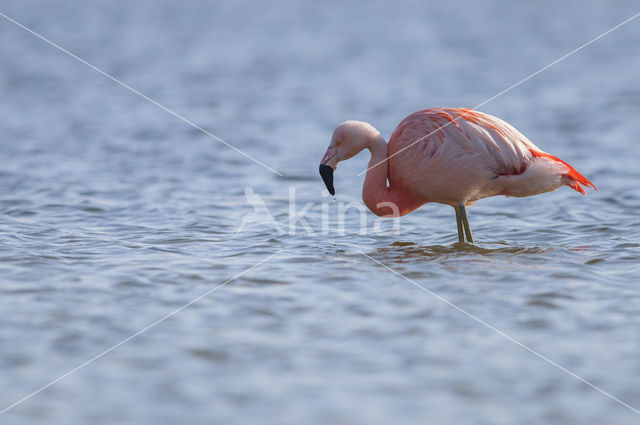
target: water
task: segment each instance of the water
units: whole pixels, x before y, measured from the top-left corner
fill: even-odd
[[[364,256],[362,252],[632,406],[640,409],[640,237],[638,171],[640,22],[635,20],[479,109],[508,120],[542,148],[570,162],[601,189],[584,197],[568,188],[528,199],[487,198],[469,210],[477,248],[457,244],[452,208],[429,204],[401,220],[398,233],[385,221],[382,234],[360,234],[360,216],[354,206],[347,214],[344,235],[338,232],[335,219],[341,204],[358,200],[368,157],[364,154],[341,165],[336,175],[337,201],[323,197],[317,166],[336,124],[349,118],[369,121],[388,137],[401,118],[418,109],[434,106],[474,106],[638,12],[635,2],[479,2],[231,2],[109,1],[25,2],[5,0],[0,10],[282,173],[280,178],[0,17],[0,47],[0,186],[0,410],[8,406],[205,293],[205,297],[0,415],[2,424],[248,424],[390,424],[528,424],[639,423],[637,414]],[[250,222],[236,235],[243,216],[253,210],[244,197],[246,185],[262,198],[282,229]],[[303,221],[289,231],[290,191],[295,193],[294,213],[312,202]],[[329,234],[322,234],[323,207],[330,214]],[[264,262],[220,288],[216,287],[267,258]]]

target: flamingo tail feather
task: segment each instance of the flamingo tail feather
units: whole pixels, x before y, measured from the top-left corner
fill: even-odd
[[[550,154],[532,149],[530,150],[534,157],[541,157],[550,159],[561,163],[568,167],[569,171],[562,176],[565,177],[573,181],[573,184],[567,184],[568,186],[586,196],[585,188],[591,187],[597,191],[596,186],[569,164],[566,162]]]

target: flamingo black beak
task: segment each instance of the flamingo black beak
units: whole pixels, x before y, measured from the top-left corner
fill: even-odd
[[[327,189],[332,196],[335,195],[335,190],[333,184],[333,175],[334,169],[330,166],[322,163],[319,167],[319,171],[322,178],[325,184]]]

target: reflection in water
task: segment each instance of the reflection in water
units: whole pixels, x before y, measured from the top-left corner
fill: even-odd
[[[554,252],[555,248],[525,247],[506,246],[505,242],[482,243],[483,246],[470,244],[463,242],[456,242],[448,246],[438,245],[425,246],[410,242],[395,241],[388,247],[378,248],[377,252],[381,254],[381,258],[388,258],[397,260],[418,258],[431,259],[438,259],[448,257],[458,257],[470,254],[485,256],[499,256],[503,254],[542,254]],[[493,248],[494,244],[502,247]]]

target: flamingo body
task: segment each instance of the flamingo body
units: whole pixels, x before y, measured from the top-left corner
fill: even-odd
[[[583,187],[596,187],[567,163],[541,150],[511,125],[496,117],[466,108],[433,108],[415,112],[404,119],[393,132],[388,144],[376,129],[364,122],[347,121],[336,128],[330,145],[321,163],[321,173],[329,188],[326,177],[330,170],[332,191],[332,173],[339,161],[347,159],[364,149],[372,151],[363,190],[363,201],[376,215],[395,216],[407,214],[427,202],[435,202],[453,206],[460,220],[467,220],[465,207],[483,198],[500,195],[520,197],[535,195],[555,190],[564,184],[581,193],[586,193]],[[459,220],[459,237],[462,225]]]
[[[426,202],[437,202],[455,206],[462,202],[467,206],[482,198],[498,195],[521,197],[535,195],[554,190],[565,184],[585,194],[580,184],[594,186],[570,165],[544,152],[512,126],[499,118],[475,111],[459,108],[435,108],[419,111],[405,118],[394,131],[389,141],[389,181],[392,186],[395,181],[418,192]]]

